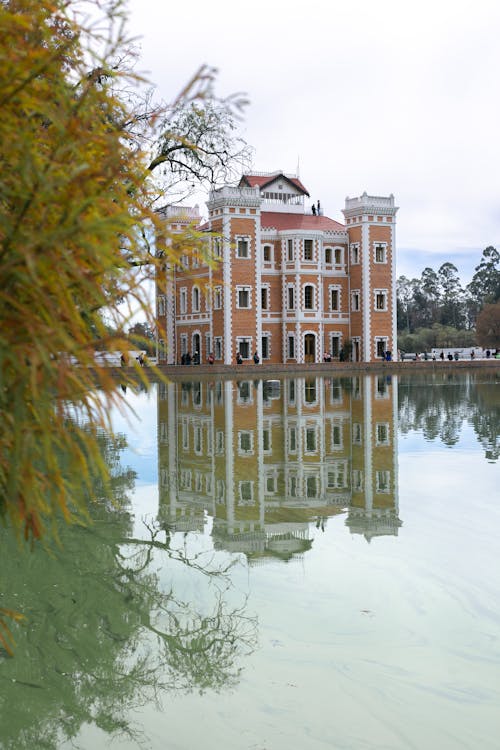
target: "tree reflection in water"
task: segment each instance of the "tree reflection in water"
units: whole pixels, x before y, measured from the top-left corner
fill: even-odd
[[[123,734],[140,739],[140,730],[128,724],[127,714],[131,710],[152,701],[160,702],[170,691],[219,690],[235,684],[239,679],[241,657],[251,652],[256,644],[256,621],[245,613],[246,601],[232,589],[228,575],[231,564],[227,555],[190,554],[189,550],[171,548],[168,534],[158,528],[147,528],[145,538],[134,538],[129,496],[135,484],[135,473],[120,466],[119,455],[126,445],[123,437],[114,445],[102,435],[103,456],[113,471],[109,487],[96,486],[90,526],[59,526],[59,542],[50,549],[21,550],[9,530],[0,531],[3,554],[0,578],[4,604],[26,615],[27,625],[14,627],[16,646],[14,659],[0,653],[0,747],[4,750],[56,750],[64,740],[75,739],[84,724],[94,725],[110,735]],[[200,578],[209,578],[211,596],[200,602],[191,594]],[[160,568],[171,577],[167,586],[160,579]]]

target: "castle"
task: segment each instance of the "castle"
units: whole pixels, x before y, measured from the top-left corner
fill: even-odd
[[[211,191],[207,204],[209,220],[203,225],[215,264],[184,256],[182,268],[167,265],[156,281],[156,305],[158,328],[161,332],[158,347],[158,363],[181,364],[187,354],[203,364],[211,354],[217,364],[234,364],[238,352],[245,363],[257,352],[260,362],[290,365],[327,360],[378,361],[389,352],[394,360],[397,350],[396,331],[395,206],[393,194],[387,197],[364,195],[345,199],[344,225],[325,216],[319,201],[311,207],[309,194],[298,176],[279,172],[244,174],[237,187],[226,186]],[[190,224],[201,222],[198,209],[167,206],[160,211],[172,232],[181,232]]]

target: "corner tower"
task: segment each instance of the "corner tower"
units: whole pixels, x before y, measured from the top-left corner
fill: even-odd
[[[380,359],[389,350],[393,359],[397,357],[396,284],[396,262],[395,229],[397,208],[392,193],[389,197],[371,196],[366,193],[356,198],[346,198],[344,214],[349,241],[350,311],[351,323],[352,358],[356,361],[372,362]]]

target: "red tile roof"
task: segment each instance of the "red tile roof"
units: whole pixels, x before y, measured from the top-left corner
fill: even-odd
[[[242,175],[239,185],[253,187],[257,186],[263,188],[275,181],[281,179],[292,184],[294,186],[301,192],[309,197],[309,193],[298,178],[287,177],[282,173],[277,172],[273,174],[259,175]]]
[[[273,212],[261,212],[261,225],[263,229],[269,229],[273,228],[278,231],[285,230],[302,230],[339,231],[345,231],[345,226],[338,222],[325,216],[317,216],[310,214],[300,214]]]

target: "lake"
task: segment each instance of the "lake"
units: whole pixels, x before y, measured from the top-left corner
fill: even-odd
[[[494,373],[434,371],[418,375],[376,375],[227,380],[219,378],[162,384],[124,394],[135,415],[114,414],[117,443],[102,435],[102,452],[113,474],[110,487],[96,487],[88,526],[60,526],[49,551],[20,549],[9,533],[2,529],[1,603],[26,615],[27,625],[13,627],[17,647],[14,659],[0,651],[0,749],[5,750],[203,749],[208,750],[497,750],[500,746],[500,380]]]

